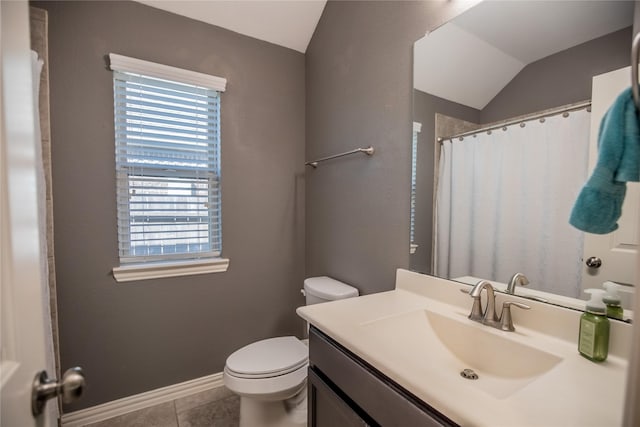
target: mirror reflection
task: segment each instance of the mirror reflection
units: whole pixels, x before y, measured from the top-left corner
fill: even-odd
[[[633,8],[632,1],[512,2],[484,1],[421,39],[414,44],[414,126],[412,175],[410,269],[468,283],[486,278],[506,290],[510,281],[515,293],[575,308],[583,308],[584,289],[601,288],[606,281],[617,283],[622,305],[629,308],[633,290],[640,200],[637,184],[629,185],[618,230],[604,235],[589,234],[572,227],[568,221],[573,205],[597,160],[597,134],[600,120],[617,95],[629,85]]]

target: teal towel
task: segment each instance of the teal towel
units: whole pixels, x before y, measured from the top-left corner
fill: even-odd
[[[590,233],[601,234],[610,233],[618,228],[617,221],[621,217],[622,206],[626,191],[626,182],[632,181],[636,182],[640,181],[640,134],[638,117],[630,88],[620,94],[606,113],[600,125],[598,137],[598,158],[596,166],[590,178],[582,189],[572,210],[569,222],[576,228]]]

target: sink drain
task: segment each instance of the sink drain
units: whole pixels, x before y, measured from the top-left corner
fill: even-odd
[[[461,376],[466,379],[475,380],[479,378],[477,374],[471,369],[463,369],[460,373]]]

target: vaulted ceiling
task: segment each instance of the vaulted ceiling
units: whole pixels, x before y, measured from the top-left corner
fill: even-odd
[[[213,1],[193,0],[137,0],[141,3],[160,9],[218,26],[245,35],[269,42],[301,52],[305,52],[325,6],[327,0],[217,0]]]

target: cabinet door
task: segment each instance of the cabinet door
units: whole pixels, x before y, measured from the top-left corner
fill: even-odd
[[[308,409],[308,427],[362,427],[371,425],[366,422],[339,396],[310,368],[308,372]]]

